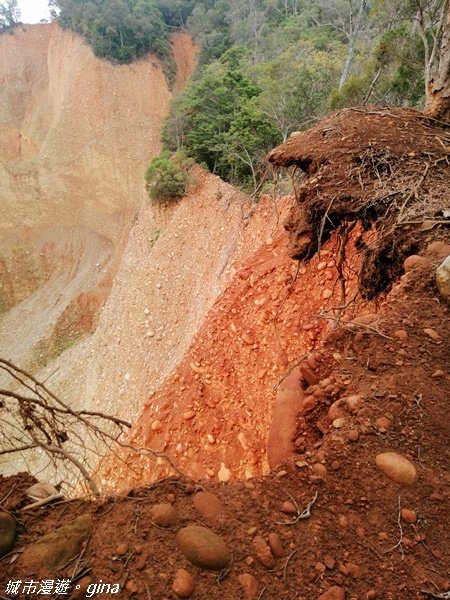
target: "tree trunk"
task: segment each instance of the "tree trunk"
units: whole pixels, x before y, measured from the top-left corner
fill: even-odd
[[[450,17],[449,4],[448,0],[444,4],[444,15],[439,62],[438,68],[435,77],[430,79],[427,83],[427,100],[425,110],[425,115],[450,123]]]

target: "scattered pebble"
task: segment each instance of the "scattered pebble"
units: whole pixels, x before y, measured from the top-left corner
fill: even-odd
[[[332,586],[325,592],[320,595],[317,600],[345,600],[345,593],[343,589],[341,587],[337,586]]]
[[[253,600],[257,598],[258,592],[258,583],[255,577],[248,573],[243,573],[238,576],[238,580],[242,588],[244,595],[245,600]]]
[[[176,572],[174,580],[172,584],[172,589],[176,595],[180,598],[189,598],[194,593],[195,587],[195,582],[194,578],[186,569],[180,569]]]
[[[231,561],[231,554],[224,540],[208,528],[194,525],[185,527],[179,530],[176,536],[176,541],[179,547],[185,556],[190,562],[198,567],[215,570],[220,570],[226,567]]]
[[[197,493],[193,497],[193,503],[198,512],[208,520],[211,521],[215,520],[220,513],[222,509],[222,502],[214,493],[201,491]]]
[[[157,525],[161,527],[165,527],[169,528],[174,526],[177,521],[177,513],[174,507],[169,503],[162,503],[153,506],[150,511],[152,522]]]
[[[406,458],[394,452],[387,452],[385,453],[381,453],[376,456],[376,463],[378,468],[391,480],[401,485],[411,485],[417,480],[417,472],[415,466]]]
[[[270,548],[266,542],[263,537],[258,535],[253,540],[253,546],[256,556],[259,561],[265,568],[270,569],[274,567],[275,563],[274,558],[271,552]]]
[[[412,510],[407,508],[403,508],[401,511],[401,516],[404,521],[410,524],[412,524],[416,522],[416,515],[415,511]]]
[[[125,543],[120,543],[115,549],[115,555],[119,556],[123,556],[127,553],[128,549],[128,545]]]
[[[430,328],[426,328],[423,330],[426,335],[427,335],[434,341],[440,341],[441,339],[440,335],[437,333],[435,329]]]
[[[280,536],[279,537],[278,533],[272,532],[274,533],[270,533],[268,537],[269,545],[273,555],[277,558],[283,558],[286,554],[283,548]]]

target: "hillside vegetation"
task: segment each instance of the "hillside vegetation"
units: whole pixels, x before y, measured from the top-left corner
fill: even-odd
[[[438,63],[443,26],[448,9],[448,0],[415,1],[378,0],[216,0],[52,0],[53,6],[59,10],[59,23],[80,32],[89,42],[98,56],[121,62],[131,61],[151,50],[164,58],[169,79],[173,72],[173,61],[170,53],[169,34],[173,29],[187,28],[201,48],[200,64],[195,78],[183,93],[174,99],[162,139],[167,149],[175,151],[184,146],[191,157],[230,182],[255,188],[266,169],[264,158],[268,150],[297,130],[301,130],[332,109],[368,103],[423,108],[427,99],[427,83],[431,81]]]

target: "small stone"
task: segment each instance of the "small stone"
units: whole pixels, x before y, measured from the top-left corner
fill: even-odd
[[[310,368],[305,365],[301,365],[303,366],[300,366],[300,371],[302,375],[305,380],[310,386],[315,385],[319,383],[319,378],[312,372]]]
[[[347,439],[352,442],[354,442],[358,440],[359,438],[359,434],[358,430],[354,429],[352,429],[347,432]]]
[[[152,422],[151,427],[152,431],[157,432],[161,431],[163,427],[161,422],[158,420],[156,420]]]
[[[293,514],[297,515],[298,514],[298,510],[297,509],[293,503],[289,501],[285,501],[282,505],[280,511],[286,514]]]
[[[253,540],[253,545],[256,556],[259,561],[264,567],[268,569],[272,569],[275,564],[273,556],[269,547],[266,542],[262,536],[256,536]]]
[[[153,506],[150,511],[152,522],[160,527],[164,527],[168,528],[172,527],[176,524],[177,520],[177,513],[174,507],[169,503],[162,503]]]
[[[219,481],[224,482],[226,482],[230,480],[231,476],[231,472],[230,470],[226,468],[225,464],[222,462],[220,468],[218,472],[218,477]]]
[[[14,545],[16,537],[16,521],[13,516],[6,512],[0,510],[0,558],[4,556],[9,553],[12,549]]]
[[[446,375],[446,374],[443,370],[439,369],[435,370],[431,376],[433,378],[438,378],[445,377]]]
[[[417,472],[415,466],[406,458],[394,452],[387,452],[385,453],[381,453],[376,456],[376,463],[378,468],[391,480],[401,485],[411,485],[417,480]]]
[[[408,334],[406,330],[397,330],[395,331],[394,332],[394,336],[398,339],[402,341],[406,341],[408,338]]]
[[[78,555],[81,551],[83,544],[89,537],[92,527],[92,519],[90,515],[84,514],[67,524],[45,535],[32,544],[27,547],[21,556],[18,561],[18,572],[22,572],[25,568],[30,572],[34,572],[37,574],[44,571],[53,571],[64,565]]]
[[[130,579],[131,580],[128,580],[125,586],[126,590],[131,594],[135,594],[140,590],[134,580]]]
[[[341,587],[337,586],[332,586],[325,592],[320,595],[317,600],[345,600],[345,593],[343,589]]]
[[[312,369],[317,369],[318,367],[318,363],[316,359],[313,354],[309,354],[307,358],[307,360],[308,366]]]
[[[248,573],[243,573],[238,576],[238,580],[242,588],[244,595],[245,600],[253,600],[257,598],[258,592],[258,583],[255,577]]]
[[[269,545],[273,555],[277,558],[283,558],[286,554],[283,548],[280,536],[276,533],[270,533],[268,537]]]
[[[383,416],[376,419],[375,424],[379,432],[383,433],[387,431],[391,428],[392,424],[392,421],[388,418],[385,416]]]
[[[196,412],[192,410],[190,410],[183,413],[183,420],[188,421],[192,420],[196,415]]]
[[[344,400],[340,399],[332,403],[328,410],[328,416],[332,421],[339,418],[345,417],[347,414],[345,407]]]
[[[423,330],[425,334],[429,336],[432,340],[436,341],[440,341],[441,339],[440,335],[434,329],[430,328],[426,328]]]
[[[127,553],[128,549],[128,545],[125,543],[120,543],[115,549],[115,555],[119,556],[123,556]]]
[[[418,255],[412,255],[408,257],[407,257],[404,262],[404,268],[405,272],[408,272],[421,266],[425,264],[426,263],[426,259],[425,258]]]
[[[377,591],[373,589],[367,592],[366,595],[367,600],[376,600],[377,596]]]
[[[353,395],[346,398],[345,397],[345,402],[349,411],[353,413],[354,413],[358,412],[361,408],[362,404],[362,397],[359,395]]]
[[[220,513],[222,509],[222,502],[217,496],[210,492],[204,492],[202,491],[195,494],[193,498],[193,503],[195,507],[201,515],[210,521],[214,521]]]
[[[90,576],[84,576],[78,581],[76,586],[73,590],[70,596],[71,600],[75,600],[79,598],[87,598],[87,590],[90,585],[95,582],[93,580]]]
[[[195,582],[194,578],[187,570],[183,569],[179,569],[176,573],[172,585],[172,589],[176,595],[180,598],[189,598],[194,593],[195,587]]]
[[[335,559],[329,555],[326,555],[324,558],[324,563],[327,568],[327,569],[331,570],[334,569],[335,565]]]
[[[312,468],[315,474],[322,478],[326,477],[328,472],[326,466],[320,463],[317,463],[312,466]]]
[[[347,419],[344,417],[340,418],[336,418],[338,419],[333,420],[332,424],[334,428],[339,429],[341,429],[345,427],[347,423]]]
[[[333,294],[332,290],[328,289],[325,289],[322,293],[322,297],[323,299],[327,299],[331,298]]]
[[[176,541],[179,547],[187,559],[193,564],[199,567],[209,569],[220,570],[228,566],[231,560],[231,555],[225,542],[222,538],[207,528],[199,526],[188,526],[179,530],[176,536]]]
[[[416,515],[415,511],[412,510],[407,508],[403,508],[401,511],[401,516],[404,521],[410,524],[412,524],[416,522]]]
[[[450,253],[450,244],[442,241],[435,241],[430,243],[427,247],[427,252],[441,259],[447,257]]]
[[[435,274],[436,284],[441,295],[446,302],[450,304],[450,254],[438,267]]]

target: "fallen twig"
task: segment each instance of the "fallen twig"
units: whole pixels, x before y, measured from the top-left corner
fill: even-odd
[[[314,505],[316,501],[318,496],[317,490],[313,498],[309,503],[305,509],[301,513],[296,501],[294,499],[288,492],[288,494],[294,504],[294,505],[297,510],[297,516],[291,521],[280,522],[276,522],[276,524],[283,525],[288,525],[290,526],[296,524],[298,521],[306,519],[311,517],[311,509],[313,505]]]
[[[404,553],[402,545],[403,539],[403,531],[401,521],[401,498],[402,497],[398,496],[398,518],[397,520],[400,534],[399,539],[395,545],[389,549],[384,552],[384,554],[386,554],[399,547],[401,552],[402,560],[404,559]]]
[[[283,570],[283,581],[286,581],[287,568],[291,559],[297,552],[297,550],[295,550],[287,557]]]
[[[232,568],[234,560],[232,555],[229,565],[220,571],[216,578],[216,582],[219,583],[228,576]]]
[[[263,596],[267,589],[267,586],[265,586],[261,591],[258,597],[258,600],[261,600]]]
[[[55,500],[63,499],[65,495],[61,493],[57,493],[49,496],[48,497],[27,505],[19,510],[23,511],[21,512],[25,511],[40,507],[41,506],[45,505]]]

